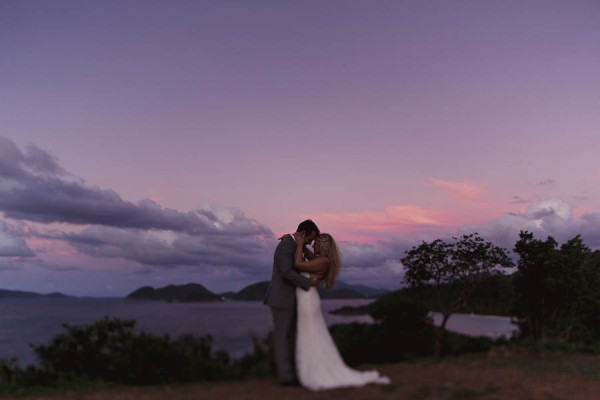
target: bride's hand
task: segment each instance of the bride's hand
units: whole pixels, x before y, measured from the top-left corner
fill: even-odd
[[[305,232],[297,232],[293,234],[295,238],[297,243],[302,246],[304,245],[305,237]]]
[[[288,236],[292,236],[289,234],[286,234],[282,235],[282,236],[277,239],[280,240],[281,240]]]
[[[311,286],[317,287],[321,281],[322,280],[322,276],[321,275],[311,274],[310,276],[311,282]]]

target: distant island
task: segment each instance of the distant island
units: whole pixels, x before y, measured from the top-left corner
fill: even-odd
[[[192,283],[181,285],[170,285],[156,289],[149,286],[145,286],[138,289],[126,296],[127,299],[142,300],[158,300],[170,302],[192,302],[215,301],[231,300],[240,301],[262,301],[265,297],[270,281],[264,281],[249,285],[236,292],[231,291],[219,294],[214,293],[207,289],[202,284]],[[388,291],[381,289],[376,289],[361,285],[352,285],[341,282],[337,282],[334,288],[329,291],[319,288],[320,298],[327,299],[363,299],[374,298]]]
[[[194,302],[217,301],[222,301],[223,297],[212,292],[205,288],[202,284],[190,283],[183,285],[169,285],[161,288],[155,289],[153,287],[147,286],[142,287],[127,295],[126,299],[143,300],[161,300],[171,302]]]
[[[15,298],[19,299],[34,298],[73,298],[73,296],[69,296],[59,292],[50,293],[48,294],[42,294],[34,292],[20,291],[16,290],[0,289],[0,299],[5,298]]]
[[[127,295],[125,299],[136,300],[154,300],[170,302],[210,302],[230,300],[241,301],[263,301],[271,281],[263,281],[246,286],[237,292],[231,291],[216,294],[199,283],[190,283],[182,285],[175,285],[171,284],[163,287],[156,288],[149,286],[140,287]],[[377,289],[362,285],[353,285],[338,281],[332,290],[327,291],[321,288],[318,289],[322,299],[374,299],[389,291],[382,289]],[[78,298],[58,292],[44,294],[33,292],[14,290],[0,289],[0,299],[11,299]]]

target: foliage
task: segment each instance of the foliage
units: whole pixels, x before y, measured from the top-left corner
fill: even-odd
[[[374,324],[356,323],[332,326],[330,330],[341,354],[346,362],[350,365],[370,363],[395,362],[433,355],[435,347],[436,330],[429,315],[429,309],[405,291],[396,291],[382,296],[369,306],[369,314],[375,320]],[[457,354],[469,352],[487,351],[493,343],[493,339],[485,338],[473,338],[463,335],[453,333],[444,336],[443,343],[444,350],[443,354]]]
[[[517,338],[516,340],[512,340],[508,343],[514,348],[520,348],[532,351],[536,353],[555,352],[574,354],[585,354],[600,355],[600,342],[597,341],[592,343],[570,342],[560,339],[553,338],[541,340],[535,340],[531,337],[526,338]]]
[[[534,238],[531,232],[521,231],[520,238],[515,245],[514,251],[520,256],[515,284],[516,297],[513,311],[519,325],[521,337],[530,337],[539,342],[551,338],[574,342],[590,343],[598,340],[600,333],[600,252],[591,252],[578,235],[559,247],[557,242],[551,235],[544,241]]]
[[[505,249],[496,246],[492,243],[484,240],[477,233],[455,238],[452,243],[437,239],[430,243],[424,242],[420,245],[412,248],[401,261],[406,269],[405,282],[411,288],[426,291],[433,300],[434,306],[442,315],[443,319],[436,336],[435,355],[442,355],[442,341],[450,316],[467,306],[474,295],[489,279],[500,273],[500,267],[509,267],[513,265]]]
[[[513,283],[514,275],[497,274],[492,276],[487,280],[476,290],[468,303],[463,307],[456,311],[460,313],[471,313],[485,315],[510,316],[511,314],[514,301],[514,287]],[[430,310],[435,312],[439,312],[431,287],[413,288],[409,287],[405,287],[392,292],[388,292],[388,295],[392,294],[404,297],[404,299],[422,303]],[[329,312],[333,314],[350,315],[368,315],[376,303],[375,302],[357,306],[344,306]],[[449,299],[452,294],[456,293],[456,284],[446,284],[439,287],[439,295],[445,299]],[[385,297],[384,294],[379,297]]]
[[[454,355],[458,355],[468,353],[472,353],[487,352],[495,345],[503,343],[506,339],[502,338],[494,339],[484,336],[470,336],[452,332],[446,332],[442,339],[442,351],[441,355],[445,356]]]
[[[271,331],[262,340],[254,336],[252,337],[253,345],[253,351],[244,355],[239,361],[239,365],[242,376],[243,375],[261,376],[262,377],[270,375],[275,372],[274,357],[274,353],[273,332]]]
[[[78,327],[64,324],[65,332],[55,336],[47,345],[32,346],[39,360],[39,366],[18,367],[16,360],[0,360],[0,386],[6,391],[12,388],[42,386],[60,387],[65,384],[75,384],[79,382],[107,382],[139,385],[221,380],[236,378],[249,374],[262,374],[269,373],[270,355],[268,351],[269,346],[262,342],[255,340],[254,352],[247,354],[240,361],[232,360],[225,351],[213,351],[213,340],[211,336],[198,337],[186,334],[172,340],[168,335],[160,336],[142,332],[135,332],[135,321],[105,318],[92,324]]]
[[[228,375],[231,368],[231,360],[225,352],[212,352],[212,337],[208,336],[197,338],[187,334],[173,340],[168,335],[162,336],[134,332],[135,322],[106,318],[91,325],[80,327],[65,324],[66,333],[56,335],[48,345],[34,346],[34,350],[40,360],[42,368],[52,376],[69,375],[84,376],[90,379],[132,384],[145,384],[181,382],[196,380],[214,380]]]
[[[445,331],[445,324],[452,313],[469,311],[496,314],[506,313],[506,306],[513,298],[512,314],[520,326],[520,337],[512,339],[512,343],[532,349],[600,354],[600,251],[591,252],[578,235],[559,247],[555,239],[536,240],[530,232],[522,232],[513,250],[519,257],[516,274],[505,276],[501,268],[513,265],[505,250],[487,242],[476,234],[466,235],[451,242],[439,240],[413,247],[401,261],[406,268],[405,281],[408,287],[383,295],[362,309],[376,321],[372,324],[356,323],[332,326],[330,330],[341,354],[348,364],[393,362],[431,355],[451,355],[489,350],[491,346],[502,342],[483,337],[471,337]],[[15,360],[0,360],[0,394],[32,387],[61,387],[102,382],[142,385],[232,379],[250,375],[266,376],[274,373],[272,334],[263,339],[253,338],[254,350],[235,361],[225,351],[214,351],[212,337],[185,335],[175,338],[135,331],[135,321],[105,318],[87,326],[64,325],[65,331],[52,339],[48,344],[32,346],[39,360],[39,366],[20,367]],[[430,309],[443,313],[441,329],[435,327],[430,316]]]
[[[434,332],[432,322],[428,317],[429,311],[419,303],[408,301],[395,293],[383,296],[376,301],[370,313],[377,323],[372,324],[356,323],[332,326],[330,330],[340,352],[347,363],[351,365],[366,363],[395,362],[431,354],[433,350]]]

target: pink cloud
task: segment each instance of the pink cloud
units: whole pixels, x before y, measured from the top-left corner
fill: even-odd
[[[582,208],[574,208],[572,211],[573,217],[575,217],[577,219],[581,219],[581,217],[585,214],[593,212],[593,211]]]
[[[413,205],[401,204],[387,207],[382,211],[376,211],[366,210],[357,212],[338,214],[325,213],[315,215],[314,219],[322,230],[329,232],[343,240],[371,241],[375,239],[386,238],[393,234],[401,234],[411,232],[439,230],[444,229],[455,224],[452,216],[447,213]]]
[[[430,178],[430,182],[434,185],[451,194],[459,198],[464,199],[472,199],[480,195],[484,192],[484,186],[479,184],[464,182],[456,182],[450,181],[434,178]]]

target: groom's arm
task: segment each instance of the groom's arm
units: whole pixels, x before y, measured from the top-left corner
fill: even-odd
[[[312,282],[310,278],[303,276],[294,269],[293,256],[292,249],[289,249],[290,246],[288,246],[283,243],[276,248],[275,255],[276,263],[283,278],[289,282],[307,291],[311,286]]]

